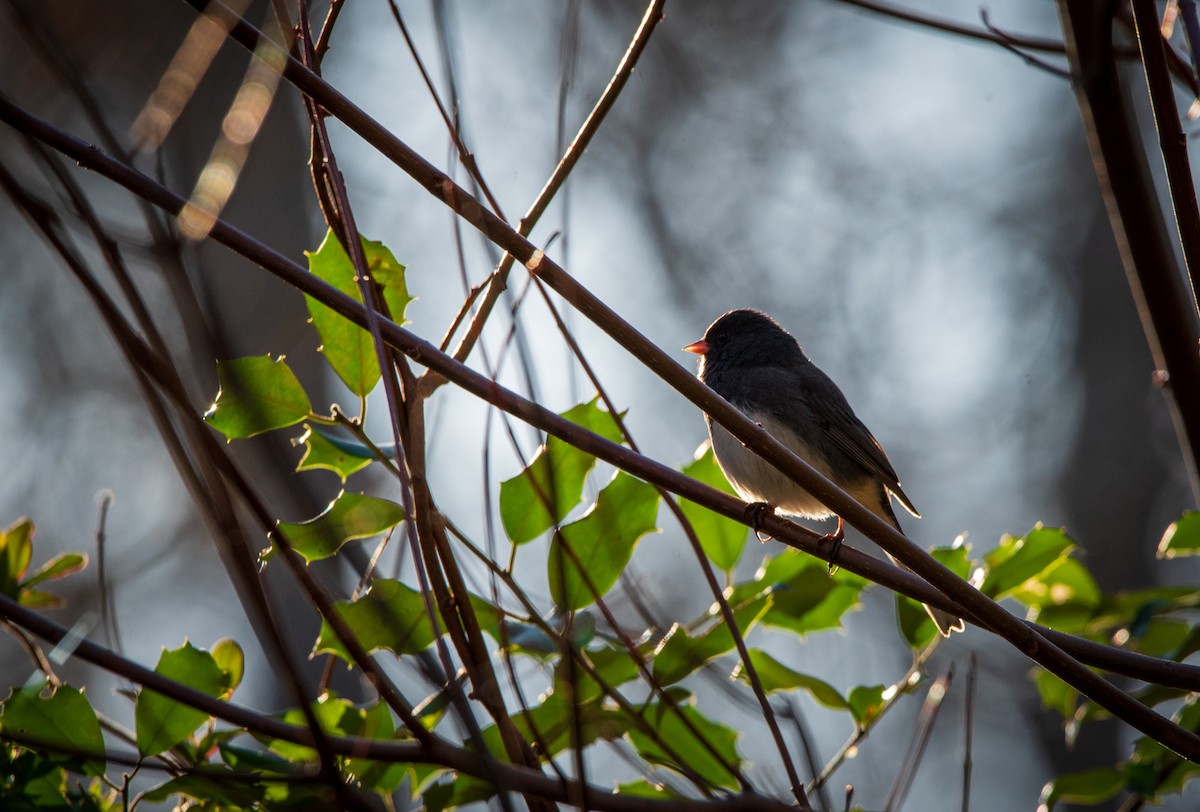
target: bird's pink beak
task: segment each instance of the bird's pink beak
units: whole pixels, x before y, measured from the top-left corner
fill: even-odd
[[[685,351],[700,355],[706,354],[710,348],[709,343],[702,339],[681,348]]]

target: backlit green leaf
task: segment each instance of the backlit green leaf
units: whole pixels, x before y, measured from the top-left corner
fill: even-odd
[[[420,593],[400,581],[378,578],[359,600],[335,602],[335,610],[355,634],[360,644],[369,652],[385,648],[398,655],[418,653],[431,645],[435,637],[425,601]],[[313,653],[334,653],[350,663],[352,659],[327,621],[323,621],[320,634]]]
[[[637,663],[626,648],[618,646],[606,645],[600,648],[586,651],[587,655],[595,669],[597,677],[610,687],[614,689],[636,678],[639,673]],[[577,669],[575,690],[577,700],[581,703],[600,696],[603,692],[600,683],[581,669]],[[566,663],[561,660],[556,670],[556,680],[560,682],[565,680]]]
[[[618,785],[615,790],[616,794],[643,798],[664,799],[679,798],[683,797],[664,784],[651,783],[643,778],[631,782]]]
[[[293,440],[293,444],[305,446],[305,452],[295,470],[300,471],[323,469],[331,471],[338,475],[343,482],[352,474],[370,465],[374,459],[370,456],[364,457],[353,454],[333,443],[321,433],[306,423],[304,427],[305,431],[300,437]]]
[[[66,685],[50,690],[47,683],[43,682],[13,690],[5,700],[0,715],[0,733],[6,738],[22,743],[83,758],[82,769],[92,775],[103,775],[105,748],[101,727],[94,711],[82,691]]]
[[[182,742],[210,717],[207,713],[150,690],[145,688],[138,693],[135,711],[135,724],[138,749],[144,756],[155,755]],[[219,697],[227,690],[229,679],[210,653],[185,642],[179,649],[163,650],[155,670],[157,674],[191,687],[211,697]]]
[[[689,775],[685,767],[717,786],[735,790],[739,785],[737,778],[732,770],[740,768],[741,760],[736,748],[738,734],[731,728],[708,719],[694,707],[686,693],[673,688],[671,692],[680,713],[660,700],[644,706],[643,718],[658,735],[657,739],[651,737],[639,727],[631,728],[628,735],[631,742],[640,755],[651,763],[660,764]],[[671,749],[670,754],[659,744],[661,740]],[[680,715],[685,716],[691,726],[680,720]]]
[[[574,704],[566,700],[564,693],[554,691],[544,696],[541,703],[525,712],[513,716],[513,724],[526,741],[537,742],[540,756],[557,755],[572,745],[573,730],[578,732],[580,747],[597,741],[618,739],[630,729],[632,721],[624,711],[611,708],[594,701]],[[505,751],[500,735],[494,724],[483,729],[483,738],[490,751],[502,758]]]
[[[884,686],[880,685],[872,686],[857,686],[850,691],[847,697],[847,701],[852,715],[860,728],[866,726],[881,710],[883,703]]]
[[[909,646],[915,650],[920,650],[929,645],[935,637],[941,635],[932,619],[922,604],[906,596],[895,593],[897,620],[901,635]],[[938,561],[964,580],[969,574],[970,566],[969,551],[965,544],[958,544],[954,546],[932,548],[929,552]]]
[[[0,592],[14,598],[18,597],[18,587],[32,558],[32,540],[34,533],[34,525],[29,518],[22,518],[0,533]]]
[[[280,522],[279,526],[296,551],[310,563],[334,555],[347,541],[373,536],[392,527],[404,519],[404,511],[398,504],[377,497],[341,492],[319,516],[305,522],[297,523]]]
[[[842,569],[829,576],[826,563],[797,550],[786,550],[767,560],[755,578],[755,584],[770,589],[772,597],[771,607],[761,620],[765,625],[788,629],[802,635],[810,632],[839,627],[846,612],[859,606],[859,596],[866,583],[864,579]],[[745,592],[740,584],[733,592],[739,599]]]
[[[794,670],[780,662],[768,653],[757,649],[750,649],[750,658],[766,693],[798,689],[806,691],[821,705],[834,710],[849,710],[850,706],[846,699],[832,686],[820,679]],[[748,683],[749,679],[743,667],[739,665],[734,676]]]
[[[1084,564],[1078,558],[1066,557],[1047,567],[1040,577],[1028,580],[1020,587],[1010,592],[1012,598],[1031,608],[1031,619],[1055,629],[1072,633],[1081,632],[1091,618],[1095,609],[1102,603],[1103,596],[1095,580]]]
[[[305,419],[312,411],[311,403],[302,386],[283,358],[273,359],[269,356],[254,356],[217,363],[217,371],[220,387],[216,398],[203,417],[206,421],[229,439],[247,438],[267,431],[293,425]]]
[[[1190,511],[1183,514],[1181,518],[1169,525],[1160,541],[1157,551],[1158,558],[1173,558],[1178,556],[1193,555],[1200,553],[1200,511]]]
[[[516,476],[501,483],[499,502],[502,523],[509,538],[518,544],[532,540],[563,519],[581,501],[585,479],[596,462],[595,457],[551,436],[526,469]],[[600,409],[597,398],[564,412],[563,417],[614,442],[619,442],[622,437],[613,415]]]
[[[309,312],[321,339],[321,349],[334,370],[352,392],[361,397],[369,393],[381,378],[375,347],[370,333],[312,298],[306,296]],[[403,325],[407,306],[412,300],[406,287],[405,268],[382,243],[360,237],[369,273],[375,283],[382,287],[383,299],[392,321]],[[332,231],[328,231],[324,240],[316,252],[307,252],[310,272],[357,301],[363,302],[353,263]]]
[[[1079,692],[1063,680],[1047,670],[1040,668],[1035,668],[1033,674],[1033,679],[1044,707],[1057,711],[1065,719],[1071,719],[1075,715],[1079,699]]]
[[[496,792],[494,785],[488,782],[463,773],[455,773],[453,777],[431,785],[422,793],[421,798],[426,812],[442,812],[471,803],[484,801],[492,797]]]
[[[729,571],[735,566],[744,548],[748,530],[746,525],[721,515],[686,499],[680,499],[680,506],[694,529],[702,547],[710,560],[720,568]],[[698,449],[695,459],[682,469],[683,473],[704,483],[731,495],[735,493],[717,464],[710,445],[707,442]]]
[[[86,567],[89,558],[83,553],[61,553],[48,561],[21,583],[21,588],[26,589],[47,581],[57,580],[79,571]]]
[[[1039,809],[1051,810],[1058,804],[1063,803],[1093,805],[1101,803],[1113,797],[1125,787],[1125,777],[1115,768],[1100,768],[1060,776],[1045,785],[1039,800]]]
[[[327,734],[340,736],[355,735],[364,726],[364,712],[350,701],[328,691],[310,706],[321,727]],[[270,750],[293,762],[317,762],[318,756],[315,750],[307,746],[284,740],[264,738],[264,742]],[[302,708],[290,708],[282,714],[282,721],[294,725],[307,726],[308,722]]]
[[[639,539],[656,528],[659,494],[653,487],[623,472],[618,472],[599,494],[596,504],[580,519],[563,527],[552,543],[548,560],[548,572],[551,594],[561,610],[579,609],[592,603],[611,588],[628,562]]]
[[[713,612],[717,623],[706,631],[696,635],[689,634],[687,630],[677,625],[664,639],[655,652],[653,664],[653,673],[657,680],[665,685],[679,681],[715,658],[733,650],[735,642],[731,631],[718,612]],[[737,609],[733,613],[739,629],[743,636],[750,631],[769,608],[771,599],[767,596]]]
[[[244,674],[244,653],[240,645],[234,639],[226,638],[214,644],[211,654],[218,667],[225,676],[226,689],[221,696],[228,698],[240,684]]]
[[[148,789],[141,798],[148,803],[164,803],[180,795],[202,802],[195,807],[202,808],[204,804],[221,809],[249,809],[260,808],[263,792],[263,785],[246,781],[245,776],[231,769],[220,770],[214,765],[203,774],[194,774],[178,776]]]
[[[997,601],[1020,588],[1028,581],[1041,575],[1073,550],[1076,545],[1062,530],[1045,528],[1039,525],[1022,538],[1005,537],[997,548],[986,556],[988,571],[980,590]]]

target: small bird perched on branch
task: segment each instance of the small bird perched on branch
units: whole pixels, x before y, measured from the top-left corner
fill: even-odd
[[[849,495],[900,531],[900,527],[889,501],[892,495],[913,515],[919,517],[881,446],[854,413],[838,386],[807,358],[797,341],[768,315],[748,308],[727,312],[709,326],[702,339],[683,348],[701,356],[698,374],[701,380]],[[830,509],[705,415],[716,460],[741,498],[802,518],[823,519],[835,514]],[[948,612],[925,606],[940,632],[945,636],[964,629],[963,621]],[[842,521],[839,516],[834,545],[841,543]]]

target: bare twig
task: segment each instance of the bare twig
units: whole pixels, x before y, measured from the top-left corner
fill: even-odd
[[[967,676],[967,683],[965,695],[963,775],[961,812],[969,812],[971,791],[973,739],[974,716],[975,708],[978,660],[976,652],[972,651],[969,658]]]
[[[120,633],[107,572],[106,537],[106,528],[108,511],[113,502],[113,493],[106,489],[99,494],[99,514],[96,535],[97,579],[102,627],[110,647],[119,652],[123,650]]]
[[[952,663],[948,670],[931,683],[919,715],[913,737],[913,743],[907,751],[901,768],[885,803],[884,812],[896,812],[902,807],[916,771],[924,754],[934,724],[950,687],[954,673],[954,667]]]

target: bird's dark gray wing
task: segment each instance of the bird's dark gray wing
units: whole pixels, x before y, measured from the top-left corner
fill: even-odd
[[[890,490],[913,516],[921,516],[902,489],[895,471],[880,445],[854,412],[836,384],[809,361],[796,371],[775,367],[757,367],[741,370],[729,375],[726,384],[730,391],[722,395],[745,410],[745,404],[754,403],[797,431],[816,447],[826,448],[831,457],[835,449]]]

